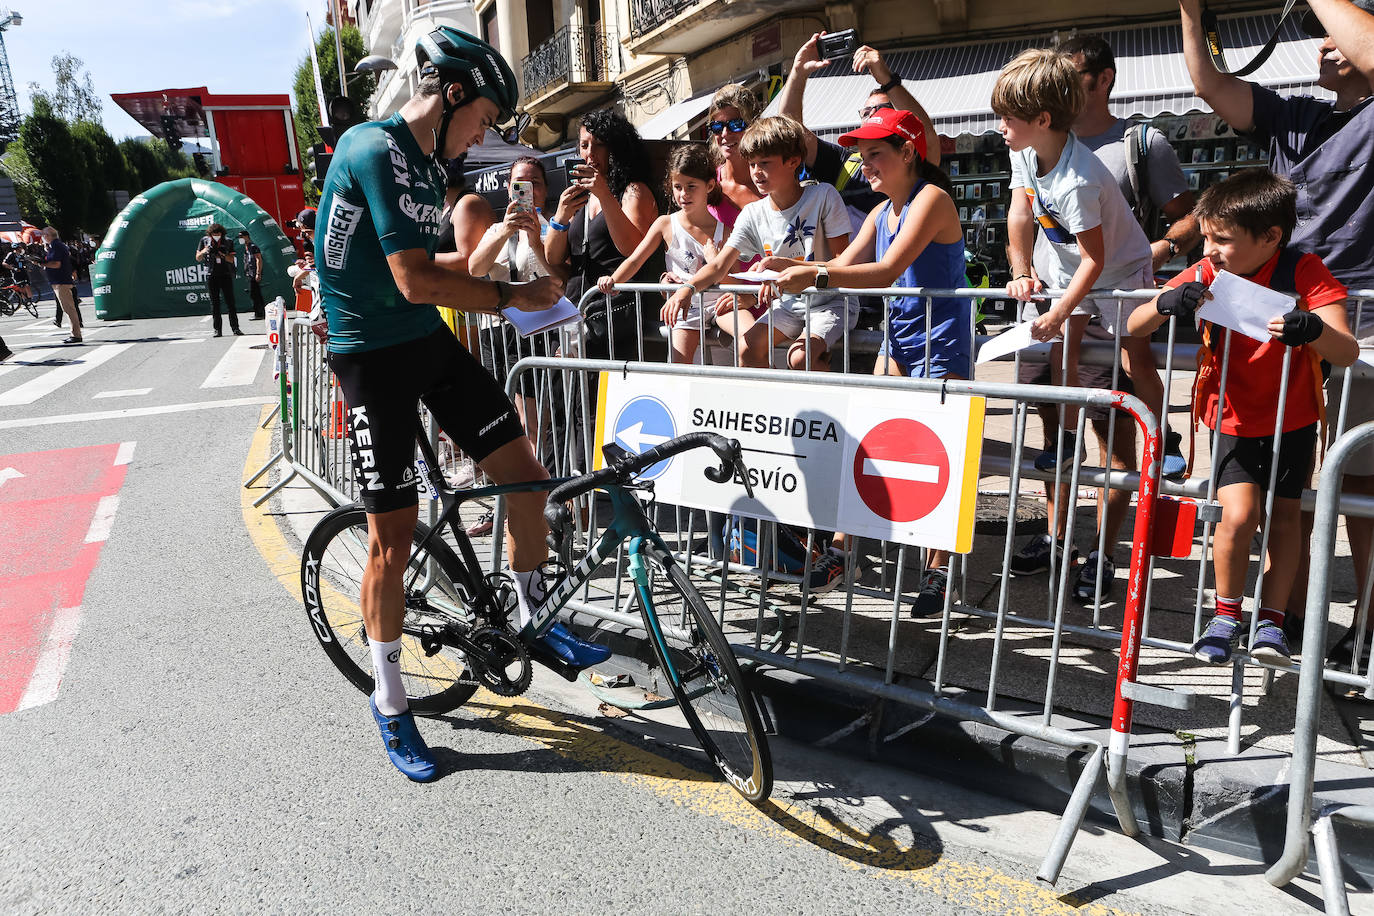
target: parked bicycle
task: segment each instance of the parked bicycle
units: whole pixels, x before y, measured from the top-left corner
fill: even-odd
[[[0,286],[0,317],[8,317],[25,308],[34,318],[39,318],[38,302],[23,288],[14,284],[4,286]]]
[[[698,447],[711,447],[721,464],[704,472],[711,480],[748,479],[737,442],[703,431],[680,436],[636,456],[608,444],[605,469],[574,478],[456,490],[447,485],[432,447],[420,426],[421,475],[441,503],[441,511],[434,528],[418,522],[406,574],[401,670],[413,713],[435,716],[461,706],[481,686],[506,697],[522,694],[530,685],[535,660],[572,682],[579,671],[515,634],[507,620],[514,603],[513,582],[502,573],[486,573],[459,519],[462,503],[517,492],[549,491],[546,516],[555,557],[541,568],[545,596],[530,625],[540,632],[625,542],[646,640],[682,715],[715,769],[750,802],[762,802],[772,792],[772,763],[758,705],[715,618],[651,522],[644,505],[652,500],[652,482],[636,479],[644,469]],[[361,576],[368,557],[367,519],[362,507],[353,503],[330,512],[309,535],[302,559],[301,582],[307,615],[321,647],[350,682],[369,695],[374,690],[369,648],[360,607]],[[608,494],[613,517],[576,566],[572,562],[572,501],[597,489]],[[441,535],[446,527],[457,550]]]

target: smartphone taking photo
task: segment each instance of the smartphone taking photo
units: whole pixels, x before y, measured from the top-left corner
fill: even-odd
[[[532,193],[532,183],[528,181],[516,180],[511,182],[511,195],[516,204],[517,211],[527,213],[533,213],[534,207]]]

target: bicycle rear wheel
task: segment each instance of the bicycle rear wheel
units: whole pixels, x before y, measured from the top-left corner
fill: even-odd
[[[368,557],[368,532],[366,514],[361,507],[349,506],[331,512],[314,528],[303,550],[301,580],[306,612],[313,631],[327,655],[351,683],[370,696],[374,689],[371,655],[360,605],[361,576]],[[440,627],[453,622],[471,623],[472,615],[457,582],[464,581],[460,559],[436,535],[421,553],[417,548],[430,529],[418,522],[405,580],[405,601],[400,668],[411,711],[423,715],[437,715],[458,707],[473,695],[477,684],[458,682],[467,675],[463,654],[447,645],[429,657],[420,642],[425,626]]]
[[[39,318],[39,311],[38,304],[33,298],[29,298],[24,301],[23,305],[34,318]]]
[[[728,782],[748,800],[757,803],[769,798],[773,780],[771,757],[755,697],[742,678],[732,650],[707,607],[685,573],[668,554],[657,547],[646,545],[643,552],[648,578],[648,595],[640,589],[640,604],[648,635],[681,711],[711,762]]]

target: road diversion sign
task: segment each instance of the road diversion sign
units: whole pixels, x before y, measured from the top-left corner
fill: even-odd
[[[613,442],[636,454],[688,431],[710,431],[741,440],[756,498],[750,500],[739,481],[714,484],[702,472],[716,461],[710,450],[696,450],[652,466],[646,475],[655,480],[658,496],[666,502],[933,548],[967,552],[971,549],[985,399],[868,388],[824,388],[787,382],[741,382],[712,378],[681,378],[618,372],[601,375],[597,425],[599,443]]]
[[[676,435],[676,426],[671,411],[663,402],[652,396],[635,397],[623,405],[617,414],[612,428],[612,440],[633,454],[640,454],[655,446],[668,441]],[[652,465],[641,474],[643,478],[654,479],[662,475],[672,463],[672,458]]]

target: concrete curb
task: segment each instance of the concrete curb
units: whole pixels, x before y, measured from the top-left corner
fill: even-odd
[[[959,721],[891,701],[840,689],[787,671],[767,669],[752,674],[776,731],[787,737],[971,787],[1051,811],[1063,811],[1086,755],[978,723]],[[1225,742],[1203,742],[1196,745],[1173,733],[1137,730],[1128,765],[1129,790],[1142,832],[1172,841],[1198,845],[1267,864],[1277,859],[1282,847],[1287,809],[1289,756],[1262,749],[1245,749],[1239,757],[1225,757]],[[1374,804],[1374,777],[1364,768],[1318,761],[1314,809],[1336,802]],[[1353,834],[1341,847],[1348,881],[1366,889],[1374,872],[1374,844]],[[1098,782],[1092,799],[1088,824],[1118,830],[1104,780]],[[1056,725],[1105,743],[1109,732],[1105,722],[1056,716]],[[1033,710],[1029,705],[1001,698],[999,708],[1012,712]],[[1310,858],[1308,871],[1316,875],[1315,858]]]

